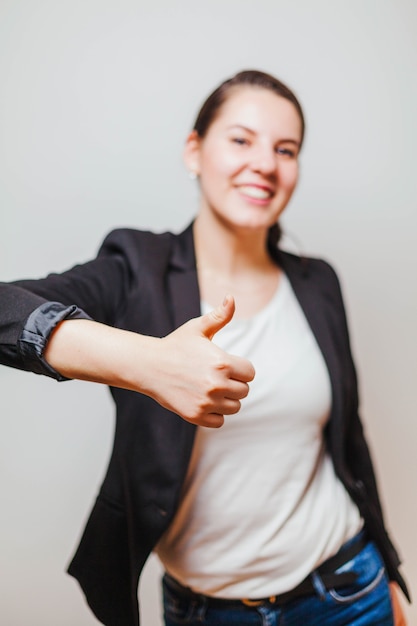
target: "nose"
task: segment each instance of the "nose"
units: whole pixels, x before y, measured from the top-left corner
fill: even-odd
[[[251,165],[253,171],[260,173],[264,175],[270,175],[276,172],[276,154],[274,149],[270,146],[263,145],[261,146],[257,146],[252,156]]]

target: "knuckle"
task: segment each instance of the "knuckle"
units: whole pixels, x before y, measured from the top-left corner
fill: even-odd
[[[227,355],[222,354],[220,356],[219,354],[215,365],[215,367],[217,371],[222,372],[222,374],[227,375],[230,373],[231,368],[230,364],[226,358],[224,357]]]
[[[218,323],[220,323],[221,322],[223,318],[222,317],[219,313],[218,309],[213,309],[208,315],[213,322]]]
[[[203,397],[201,397],[198,402],[196,409],[197,417],[200,418],[202,417],[209,411],[210,407],[210,403],[209,398]]]
[[[218,368],[214,368],[210,373],[206,380],[206,384],[205,389],[207,394],[209,398],[213,398],[218,392],[224,389],[225,385],[225,379],[226,377],[223,370]]]

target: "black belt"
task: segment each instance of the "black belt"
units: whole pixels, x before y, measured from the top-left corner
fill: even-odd
[[[212,597],[197,593],[182,585],[168,574],[164,574],[164,583],[168,589],[181,598],[196,601],[204,601],[208,607],[217,608],[235,608],[243,606],[256,607],[264,604],[281,605],[296,599],[316,593],[311,574],[307,577],[296,587],[288,592],[260,599],[229,599]],[[369,540],[363,531],[348,545],[341,548],[337,554],[327,560],[315,570],[319,575],[323,584],[327,588],[337,588],[351,584],[356,580],[356,574],[352,572],[335,573],[337,569],[355,557],[367,544]]]

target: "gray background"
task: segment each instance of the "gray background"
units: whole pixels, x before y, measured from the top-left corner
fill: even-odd
[[[404,569],[412,588],[417,581],[416,518],[416,316],[416,216],[417,6],[414,0],[223,0],[199,1],[65,0],[0,0],[0,258],[2,279],[38,276],[93,257],[104,235],[113,227],[126,225],[157,230],[180,229],[192,218],[198,200],[197,187],[188,180],[181,158],[182,144],[201,101],[216,84],[239,69],[254,67],[274,73],[294,87],[305,107],[308,127],[299,187],[284,218],[288,246],[332,260],[341,275],[350,321],[352,341],[361,380],[362,412],[374,454],[389,525],[405,558]],[[9,626],[89,626],[97,623],[85,606],[76,584],[64,571],[101,480],[110,451],[114,416],[106,388],[77,381],[63,384],[3,368],[0,372],[1,407],[0,430],[0,622]],[[157,585],[158,566],[151,560],[142,584],[144,626],[160,625]],[[417,624],[416,609],[411,610],[411,623]]]

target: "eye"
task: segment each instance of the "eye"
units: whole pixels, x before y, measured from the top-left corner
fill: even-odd
[[[278,146],[276,149],[277,154],[280,155],[290,158],[295,158],[297,155],[297,151],[294,149],[286,147]]]
[[[241,137],[234,137],[230,140],[234,143],[238,145],[249,145],[249,141],[245,138]]]

